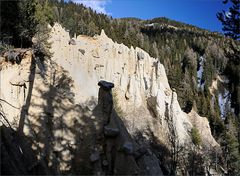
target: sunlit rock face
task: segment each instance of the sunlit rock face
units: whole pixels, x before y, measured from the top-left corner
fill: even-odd
[[[1,66],[1,86],[0,90],[1,106],[1,112],[4,112],[5,120],[1,115],[1,123],[7,126],[10,124],[13,129],[28,136],[31,141],[32,149],[36,151],[38,160],[41,161],[46,159],[48,161],[47,165],[50,167],[55,167],[56,155],[59,157],[59,170],[70,170],[70,161],[74,158],[70,151],[76,148],[78,129],[74,130],[76,125],[81,122],[77,117],[82,115],[84,110],[79,106],[73,103],[73,98],[74,94],[71,90],[72,84],[72,80],[66,71],[50,60],[46,60],[44,63],[34,56],[32,51],[27,51],[24,55],[20,64],[12,64],[5,61]],[[45,171],[49,174],[54,174],[49,171]]]
[[[203,146],[214,147],[218,145],[212,136],[207,119],[199,116],[193,111],[187,114],[182,111],[179,105],[176,92],[170,88],[164,67],[158,59],[150,57],[148,53],[139,48],[129,48],[122,44],[114,43],[102,30],[101,34],[94,37],[81,36],[71,39],[68,32],[56,23],[51,29],[49,41],[51,45],[52,58],[41,61],[30,51],[26,51],[19,65],[1,61],[1,81],[0,88],[1,107],[7,118],[8,122],[3,119],[0,120],[6,125],[10,124],[12,128],[22,132],[32,140],[32,149],[36,152],[38,161],[47,161],[46,168],[51,168],[45,172],[49,174],[79,173],[84,174],[123,174],[162,175],[158,158],[149,145],[151,143],[161,144],[169,148],[174,144],[191,148],[193,145],[190,133],[194,124],[201,133]],[[124,172],[129,164],[129,172]],[[106,85],[102,80],[112,83]],[[115,151],[122,151],[124,155]],[[105,88],[99,89],[103,84]]]
[[[145,138],[149,139],[150,133],[159,140],[167,144],[172,133],[176,134],[177,140],[182,144],[191,142],[191,137],[189,136],[192,126],[187,114],[182,111],[177,100],[177,94],[170,89],[164,67],[156,58],[150,57],[148,53],[139,48],[129,48],[125,45],[114,42],[108,38],[103,30],[99,36],[97,35],[93,37],[81,36],[71,39],[75,41],[74,45],[69,43],[70,39],[69,34],[59,24],[55,24],[51,30],[50,41],[52,46],[53,60],[67,70],[74,81],[75,102],[84,103],[90,99],[96,99],[98,91],[96,84],[99,80],[106,80],[115,83],[114,93],[117,98],[117,103],[124,115],[122,117],[126,125],[129,132],[133,135],[140,131]]]

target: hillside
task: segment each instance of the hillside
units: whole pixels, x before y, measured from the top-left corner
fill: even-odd
[[[2,127],[1,144],[5,153],[10,155],[0,155],[11,164],[1,166],[5,168],[14,167],[13,173],[32,174],[141,174],[159,175],[164,174],[189,175],[218,172],[218,174],[226,172],[232,175],[238,173],[240,157],[239,153],[240,131],[239,125],[240,105],[240,45],[239,41],[225,37],[221,34],[209,31],[163,17],[146,20],[135,18],[115,19],[104,14],[100,14],[80,4],[54,0],[43,1],[37,0],[1,2],[1,31],[0,60],[1,82],[0,98]],[[27,147],[27,152],[31,153],[33,157],[28,156],[22,161],[21,154],[22,147]],[[13,157],[18,157],[17,161],[26,162],[26,166],[18,165],[16,161],[9,161]],[[105,87],[113,84],[99,82],[101,79],[115,84],[111,91]],[[17,152],[18,146],[14,144],[14,140],[27,142],[17,142],[21,149]],[[26,160],[33,161],[34,165],[30,166]],[[109,132],[115,139],[108,138]],[[124,164],[117,165],[116,161]],[[126,143],[127,149],[123,149]],[[32,145],[29,149],[28,143]],[[113,152],[108,155],[109,150]],[[126,168],[129,164],[130,170]],[[53,142],[48,143],[48,139]]]
[[[202,147],[199,152],[207,153],[220,152],[219,145],[212,136],[207,119],[198,115],[193,109],[188,115],[182,111],[177,100],[177,95],[169,86],[164,67],[157,59],[150,57],[148,53],[139,48],[129,48],[122,44],[115,43],[102,32],[100,36],[91,37],[81,36],[71,39],[68,34],[59,24],[55,24],[51,29],[49,41],[51,46],[52,59],[42,62],[33,56],[29,50],[25,52],[20,63],[12,65],[8,62],[3,62],[1,73],[2,86],[1,90],[5,89],[10,91],[1,92],[1,98],[9,103],[2,103],[2,110],[7,118],[3,120],[5,124],[22,133],[32,141],[32,149],[40,159],[46,159],[45,164],[49,166],[44,172],[55,174],[63,173],[88,174],[132,174],[163,175],[162,167],[166,175],[172,171],[168,167],[175,168],[182,176],[191,169],[181,163],[187,161],[196,144]],[[114,83],[113,94],[109,94],[108,89],[103,87],[101,80],[109,81]],[[194,127],[198,132],[202,142],[195,143],[191,132]],[[35,173],[35,165],[45,167],[36,161],[30,166]],[[146,151],[139,156],[138,149]],[[166,149],[166,153],[158,154],[162,149]],[[176,160],[170,155],[182,157]],[[105,168],[103,161],[109,164],[109,167]],[[103,90],[98,88],[97,83],[102,86]],[[17,163],[12,162],[14,167],[18,167]],[[202,166],[197,166],[203,173]],[[77,169],[78,164],[83,168]],[[70,39],[76,43],[69,43]],[[213,165],[206,165],[210,169]],[[183,150],[176,153],[174,150]],[[155,151],[156,144],[159,149]],[[165,162],[163,158],[169,158]],[[112,111],[112,101],[114,102]],[[57,165],[50,164],[55,162]],[[211,160],[211,157],[205,163]],[[108,153],[110,151],[115,153]]]

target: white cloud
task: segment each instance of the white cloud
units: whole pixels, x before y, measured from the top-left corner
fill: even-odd
[[[111,1],[109,0],[73,0],[73,2],[80,3],[81,3],[86,6],[89,7],[90,7],[94,10],[95,10],[99,13],[101,13],[108,14],[110,13],[107,13],[106,8],[107,3]]]

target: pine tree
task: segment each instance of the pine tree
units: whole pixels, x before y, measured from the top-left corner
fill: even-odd
[[[231,6],[228,11],[224,11],[220,12],[217,13],[217,18],[221,21],[223,26],[223,30],[225,33],[225,35],[237,40],[238,39],[240,38],[240,1],[238,0],[230,0],[231,4],[232,2],[232,6]],[[226,4],[230,1],[229,0],[224,0],[223,3]]]
[[[222,135],[220,142],[223,151],[224,163],[228,171],[228,174],[231,175],[239,175],[240,167],[239,168],[240,160],[240,156],[238,136],[239,130],[238,120],[235,115],[232,111],[230,106],[226,105],[224,117],[226,119],[224,120],[225,128],[221,135]]]
[[[21,14],[21,22],[19,27],[20,33],[21,38],[24,38],[24,42],[31,44],[30,43],[31,39],[34,35],[36,33],[37,21],[35,17],[36,9],[36,8],[38,1],[36,0],[24,0],[20,2]]]

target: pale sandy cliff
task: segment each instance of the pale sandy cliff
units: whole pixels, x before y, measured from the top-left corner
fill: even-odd
[[[189,149],[193,147],[191,135],[191,130],[194,124],[198,129],[202,139],[202,147],[212,149],[219,146],[211,134],[209,123],[205,117],[201,117],[193,110],[188,114],[184,113],[179,106],[176,92],[170,88],[164,67],[157,59],[150,57],[148,53],[139,48],[128,47],[114,42],[102,31],[101,35],[93,37],[79,36],[70,42],[69,33],[57,23],[51,28],[50,38],[52,58],[45,61],[35,59],[31,51],[26,51],[20,64],[13,64],[6,62],[1,62],[0,81],[0,95],[2,110],[13,128],[23,130],[24,134],[32,138],[34,142],[32,148],[38,151],[38,159],[40,160],[47,156],[50,161],[48,165],[54,168],[56,164],[55,160],[59,162],[58,173],[72,169],[77,164],[85,163],[85,170],[80,173],[89,171],[94,162],[95,174],[106,172],[100,167],[108,167],[106,173],[110,173],[113,167],[112,173],[121,174],[149,174],[154,175],[162,174],[156,154],[149,147],[149,143],[153,141],[163,144],[170,149],[173,143]],[[100,92],[97,85],[100,79],[114,83],[113,98],[116,113],[108,110],[101,106],[101,97],[111,110],[111,92]],[[142,159],[137,161],[137,157],[142,146],[147,150],[149,155],[145,155],[145,150],[141,153]],[[120,155],[117,149],[112,149],[117,146],[131,156]],[[119,137],[112,140],[103,137],[104,133],[108,134]],[[114,151],[118,154],[105,155],[107,149]],[[126,161],[125,166],[117,166],[116,163],[123,163]],[[127,165],[133,168],[124,173]],[[106,119],[107,116],[111,117],[107,127]],[[117,158],[113,163],[113,155]],[[83,158],[78,160],[76,156]],[[110,161],[114,166],[110,167]],[[58,161],[55,157],[59,157]],[[77,170],[82,168],[74,168]]]

